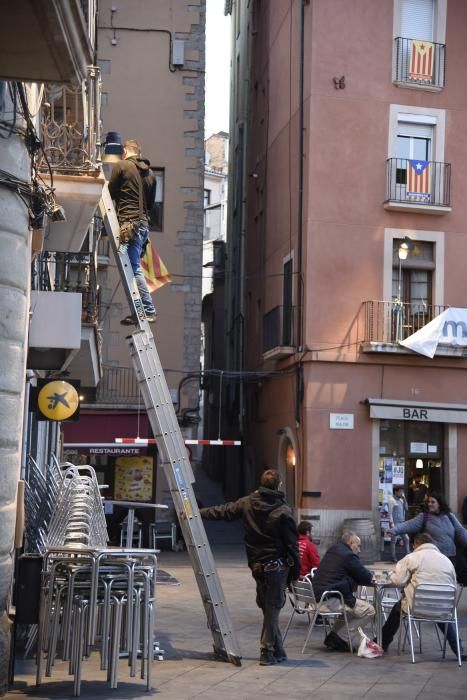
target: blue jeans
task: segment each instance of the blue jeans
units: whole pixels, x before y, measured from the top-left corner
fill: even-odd
[[[251,570],[256,582],[257,594],[256,600],[258,607],[262,609],[263,615],[263,624],[260,643],[261,650],[266,650],[272,653],[283,650],[283,644],[282,635],[279,626],[279,614],[286,601],[286,590],[289,567],[281,563],[271,566],[268,571],[268,565],[255,567]]]
[[[143,306],[144,310],[147,315],[154,315],[156,312],[151,296],[148,290],[140,260],[143,253],[144,248],[149,236],[149,230],[147,224],[142,222],[139,226],[139,229],[131,241],[120,246],[120,252],[129,254],[128,255],[135,278]]]

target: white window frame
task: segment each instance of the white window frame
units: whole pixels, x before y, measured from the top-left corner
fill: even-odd
[[[434,244],[434,259],[435,267],[433,274],[432,305],[436,306],[440,306],[444,305],[444,273],[445,251],[445,236],[443,231],[429,231],[405,229],[385,228],[384,233],[384,255],[383,278],[383,300],[392,300],[393,253],[394,240],[400,240],[407,236],[414,241],[429,242]]]
[[[437,162],[444,162],[446,110],[404,105],[391,104],[389,112],[388,147],[388,158],[395,158],[397,151],[397,144],[398,126],[399,122],[408,122],[433,125],[433,137],[431,159]]]

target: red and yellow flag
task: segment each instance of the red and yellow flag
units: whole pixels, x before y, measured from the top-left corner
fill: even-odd
[[[160,257],[154,245],[149,241],[146,247],[145,253],[141,260],[141,264],[149,292],[155,291],[167,283],[171,283],[172,280],[164,263]]]
[[[420,40],[412,40],[411,45],[410,69],[409,76],[411,80],[415,80],[428,82],[432,82],[433,78],[433,60],[434,46],[431,42]]]

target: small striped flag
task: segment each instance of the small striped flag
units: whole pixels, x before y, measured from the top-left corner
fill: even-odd
[[[171,283],[171,278],[165,265],[153,244],[149,240],[144,255],[141,260],[141,264],[149,292],[155,291],[167,283]]]
[[[434,47],[433,43],[421,40],[417,40],[413,39],[411,43],[411,51],[409,77],[412,80],[422,81],[430,83],[433,81],[433,61]]]
[[[431,176],[430,162],[421,160],[408,160],[407,175],[407,196],[414,196],[425,199],[431,199]]]

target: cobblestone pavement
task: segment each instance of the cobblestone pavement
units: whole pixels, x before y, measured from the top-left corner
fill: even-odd
[[[165,660],[154,664],[152,695],[168,700],[198,698],[205,700],[242,700],[264,698],[278,698],[286,700],[323,699],[329,700],[352,699],[390,700],[402,697],[406,700],[467,699],[467,662],[459,670],[454,656],[448,651],[448,657],[443,662],[432,626],[425,627],[423,656],[417,655],[415,665],[411,664],[409,653],[397,656],[397,644],[382,658],[368,660],[345,654],[326,651],[322,644],[324,634],[320,628],[315,630],[306,655],[301,654],[307,620],[295,618],[286,641],[289,661],[270,667],[259,667],[258,662],[258,640],[260,628],[260,613],[255,604],[255,589],[240,546],[224,546],[215,549],[215,556],[228,605],[232,615],[243,655],[241,668],[215,660],[212,654],[212,641],[197,587],[186,553],[161,552],[160,566],[181,582],[179,586],[159,586],[158,593],[156,635],[165,651]],[[18,700],[28,697],[40,699],[71,698],[72,684],[67,675],[67,664],[59,662],[41,687],[34,687],[34,662],[18,660],[14,688],[6,697],[10,700]],[[139,679],[129,679],[126,661],[121,659],[118,689],[111,691],[105,680],[105,674],[99,670],[98,658],[96,654],[85,663],[81,698],[129,698],[137,700],[149,697]],[[467,648],[467,592],[461,603],[461,633]],[[291,611],[288,602],[281,619],[284,627]]]

